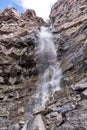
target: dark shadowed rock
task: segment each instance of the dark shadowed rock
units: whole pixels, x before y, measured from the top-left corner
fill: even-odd
[[[73,90],[81,92],[82,91],[86,89],[87,89],[87,83],[83,82],[85,83],[78,83],[74,86],[72,86],[72,88]]]

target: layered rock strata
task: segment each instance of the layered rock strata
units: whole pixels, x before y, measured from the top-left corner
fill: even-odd
[[[82,129],[86,130],[87,128],[86,114],[85,110],[87,110],[86,105],[86,100],[87,78],[87,1],[85,0],[80,0],[82,1],[76,0],[58,0],[54,5],[51,10],[50,18],[53,26],[53,31],[54,35],[58,35],[61,34],[64,41],[63,43],[57,41],[57,42],[59,45],[60,54],[59,54],[58,58],[60,57],[62,63],[61,64],[62,69],[63,73],[63,79],[61,83],[61,86],[66,87],[68,87],[72,89],[75,94],[80,96],[79,106],[77,110],[69,112],[66,114],[65,115],[66,119],[64,123],[59,127],[58,127],[54,130],[73,130]],[[85,94],[83,97],[83,93]]]
[[[87,55],[86,51],[87,49],[87,27],[86,29],[87,21],[87,1],[85,0],[79,1],[75,0],[71,1],[73,0],[58,0],[58,1],[53,7],[51,11],[50,17],[53,25],[56,30],[54,31],[62,33],[65,39],[64,39],[65,41],[61,48],[62,54],[61,58],[62,60],[62,64],[63,72],[65,72],[68,76],[72,82],[73,84],[78,81],[86,77],[87,63],[86,65]]]
[[[28,120],[26,127],[27,129],[31,128],[32,130],[32,125],[37,123],[37,119],[42,123],[43,129],[52,130],[86,130],[87,128],[87,77],[87,24],[87,1],[85,0],[80,1],[76,0],[58,0],[52,8],[50,16],[51,22],[53,26],[52,31],[54,36],[54,40],[58,53],[58,61],[60,61],[63,74],[63,78],[61,81],[61,89],[59,92],[55,92],[54,95],[50,95],[50,98],[46,105],[46,108],[42,108],[36,109],[32,112],[32,116],[28,112],[32,108],[31,104],[27,104],[33,100],[29,97],[35,92],[37,82],[41,76],[41,73],[38,77],[37,61],[35,53],[35,44],[37,44],[37,38],[36,34],[39,27],[42,26],[46,26],[46,23],[41,19],[43,18],[38,18],[33,10],[27,10],[24,14],[20,14],[14,9],[7,9],[3,12],[0,12],[0,23],[1,21],[0,30],[0,88],[0,126],[1,130],[9,129],[12,130],[16,129],[17,130],[21,129],[27,120]],[[41,129],[41,124],[39,124],[39,125]]]
[[[33,10],[28,10],[23,14],[18,13],[14,8],[7,8],[5,11],[1,12],[0,13],[0,127],[2,127],[10,125],[21,120],[25,113],[24,114],[25,109],[24,107],[27,102],[28,104],[29,99],[29,95],[35,90],[35,85],[34,83],[37,79],[37,77],[35,77],[38,73],[36,67],[35,47],[36,42],[37,44],[36,31],[37,33],[39,27],[43,25],[44,26],[48,25],[42,20],[44,19],[37,17],[35,11]]]

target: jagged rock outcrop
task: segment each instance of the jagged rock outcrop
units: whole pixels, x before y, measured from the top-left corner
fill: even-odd
[[[37,79],[36,80],[35,75],[37,75],[36,65],[35,48],[35,44],[37,43],[36,32],[37,32],[39,27],[43,25],[43,26],[47,26],[47,25],[42,18],[37,17],[34,10],[27,10],[24,14],[20,14],[13,8],[7,8],[6,10],[0,13],[0,128],[6,126],[10,125],[16,122],[16,123],[20,120],[22,120],[22,118],[24,115],[24,107],[26,103],[29,99],[29,94],[33,93],[32,92],[32,89],[35,89],[34,83]]]
[[[63,73],[63,79],[61,83],[62,86],[72,88],[72,89],[74,92],[75,93],[81,97],[81,101],[77,102],[79,103],[79,106],[77,110],[74,110],[65,114],[65,123],[63,123],[60,127],[56,127],[56,129],[54,130],[73,130],[82,129],[86,130],[87,128],[87,122],[86,115],[87,117],[85,110],[87,110],[86,105],[86,96],[87,78],[87,1],[85,0],[80,0],[82,1],[76,0],[58,0],[54,5],[51,10],[50,18],[54,29],[53,30],[54,35],[62,34],[63,43],[56,41],[59,46],[59,51],[58,58],[60,58],[62,63],[61,64],[62,69]]]
[[[23,77],[21,74],[25,73],[23,70],[26,71],[27,68],[32,66],[32,67],[35,66],[35,62],[34,53],[33,51],[35,46],[36,38],[35,33],[41,25],[44,25],[45,27],[46,23],[41,19],[43,18],[38,18],[33,10],[28,10],[23,14],[22,15],[18,13],[15,9],[11,8],[8,8],[0,14],[0,23],[1,21],[0,28],[0,64],[0,76],[1,78],[0,83],[5,84],[11,84],[10,76],[13,75],[13,77],[15,77],[14,74],[20,77],[18,78],[20,81],[18,81],[15,79],[13,80],[15,80],[13,84],[17,82],[21,82],[21,81],[20,76],[20,75]],[[31,71],[31,67],[29,71],[28,69],[27,71],[27,75],[28,73],[30,77],[32,75],[28,72]],[[14,75],[10,73],[13,71]],[[26,74],[24,74],[25,76],[26,77],[27,77]],[[11,70],[12,68],[12,71]]]
[[[87,47],[87,31],[86,27],[87,21],[87,1],[85,0],[80,1],[74,0],[75,1],[69,0],[58,0],[58,1],[53,7],[51,11],[51,13],[50,17],[53,24],[54,28],[56,28],[56,31],[64,34],[65,38],[65,41],[61,48],[62,52],[62,57],[61,57],[63,62],[62,64],[63,72],[68,71],[65,73],[68,73],[69,77],[73,83],[78,81],[82,79],[84,77],[86,77],[86,63],[87,55],[86,51]]]

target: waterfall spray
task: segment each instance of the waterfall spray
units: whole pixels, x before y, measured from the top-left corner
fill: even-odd
[[[48,28],[42,27],[41,30],[38,35],[38,44],[36,53],[37,57],[38,61],[37,59],[37,64],[38,64],[40,68],[39,71],[39,75],[41,75],[40,80],[38,83],[38,86],[37,91],[35,95],[32,95],[32,97],[34,100],[33,110],[36,110],[42,107],[45,107],[46,103],[49,99],[50,95],[54,93],[55,91],[59,91],[60,90],[60,86],[61,74],[60,64],[57,60],[57,54],[55,46],[53,39],[53,37],[51,33]],[[22,130],[36,130],[34,129],[42,130],[46,130],[44,121],[43,120],[40,114],[36,116],[35,117],[32,121],[32,122],[28,127],[28,123],[27,122]]]
[[[44,68],[45,65],[46,67],[43,73],[41,82],[38,85],[38,90],[36,94],[36,100],[35,105],[39,107],[40,106],[45,106],[47,100],[48,102],[49,98],[49,95],[54,92],[59,90],[60,88],[61,72],[60,65],[58,61],[57,60],[57,54],[54,42],[53,41],[53,36],[49,30],[49,29],[45,27],[41,27],[41,32],[40,30],[38,37],[39,35],[38,46],[37,50],[38,54],[39,64],[42,64],[42,66],[40,70]]]

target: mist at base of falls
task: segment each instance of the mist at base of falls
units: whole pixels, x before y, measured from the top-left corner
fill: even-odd
[[[39,33],[38,34],[38,43],[37,50],[36,52],[38,56],[37,55],[38,59],[37,63],[42,65],[41,66],[39,72],[43,70],[43,74],[42,74],[40,82],[39,82],[37,91],[35,95],[35,108],[39,107],[40,106],[45,107],[46,102],[49,100],[49,96],[55,92],[55,91],[59,91],[60,90],[60,86],[61,74],[60,64],[57,60],[57,51],[55,47],[55,45],[53,39],[53,35],[52,35],[50,30],[48,29],[50,28],[42,27],[41,28],[41,29]]]

